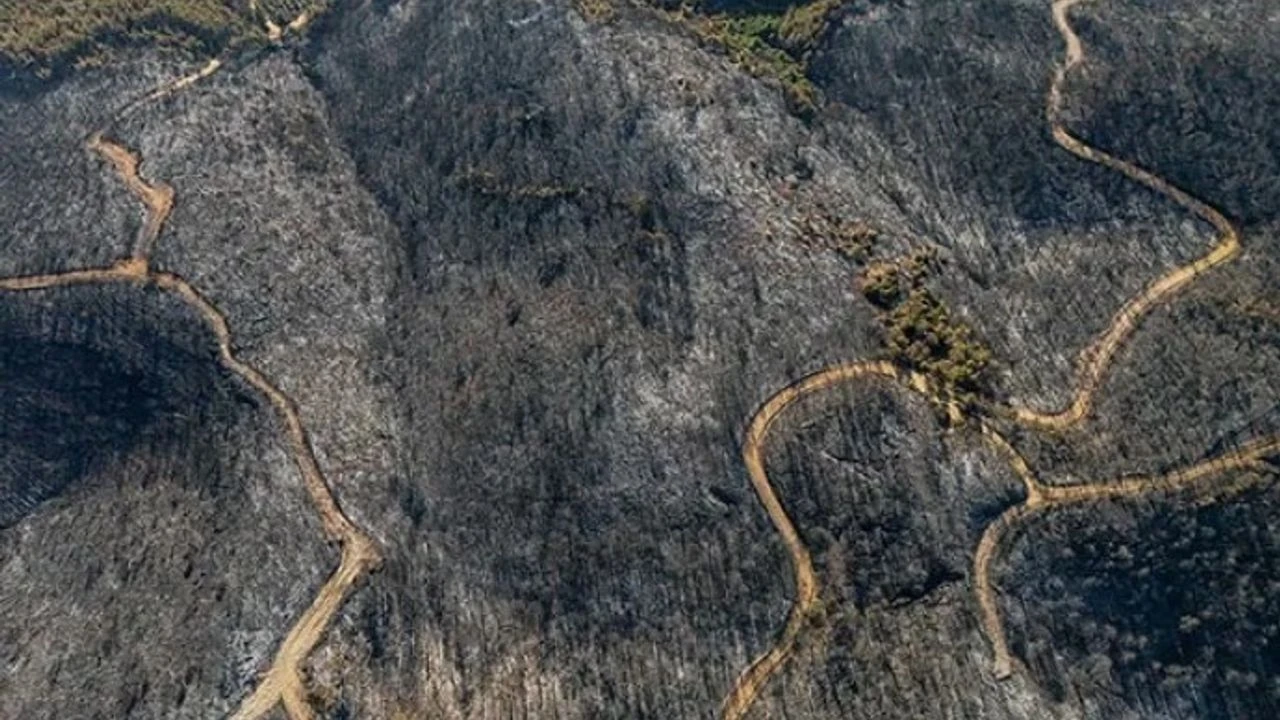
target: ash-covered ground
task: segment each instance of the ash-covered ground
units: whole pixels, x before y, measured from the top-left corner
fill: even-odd
[[[891,356],[878,310],[859,293],[860,262],[825,248],[813,218],[875,227],[875,259],[931,246],[940,258],[927,287],[994,355],[983,381],[985,402],[1055,409],[1071,398],[1078,355],[1135,292],[1214,245],[1213,228],[1162,195],[1054,145],[1045,115],[1046,90],[1064,51],[1047,0],[847,2],[803,60],[819,101],[802,114],[775,81],[748,73],[720,46],[650,7],[620,6],[605,20],[563,0],[339,1],[300,37],[231,58],[220,72],[120,117],[112,112],[199,64],[144,50],[46,82],[0,83],[0,276],[104,266],[128,254],[143,214],[112,168],[84,146],[96,130],[140,153],[144,177],[173,184],[178,196],[151,263],[187,279],[227,316],[236,352],[296,402],[321,467],[348,515],[384,548],[385,565],[360,583],[304,670],[320,718],[699,718],[713,716],[741,672],[779,638],[794,592],[790,557],[752,489],[741,455],[745,426],[764,399],[804,374],[838,362]],[[748,716],[755,718],[1272,718],[1277,713],[1275,465],[1259,462],[1246,489],[1085,503],[1037,517],[1006,540],[994,574],[1019,671],[997,681],[974,593],[973,552],[985,525],[1024,496],[1005,459],[925,400],[890,383],[859,381],[794,405],[772,431],[767,460],[773,484],[816,562],[822,610]],[[280,417],[260,394],[220,365],[206,320],[156,289],[121,284],[0,293],[0,707],[0,717],[205,718],[231,714],[336,562],[291,460]],[[1085,423],[1062,434],[1009,434],[1047,483],[1085,483],[1169,471],[1280,430],[1280,295],[1274,287],[1280,182],[1280,17],[1266,0],[1203,3],[1099,0],[1070,11],[1088,57],[1065,83],[1064,122],[1085,141],[1143,166],[1220,209],[1242,229],[1243,254],[1149,314],[1117,355]],[[726,12],[777,12],[784,4],[724,3]]]

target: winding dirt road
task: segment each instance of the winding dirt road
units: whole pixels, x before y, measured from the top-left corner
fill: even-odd
[[[1192,487],[1198,483],[1238,471],[1257,468],[1263,460],[1280,452],[1280,434],[1255,440],[1234,451],[1159,476],[1129,477],[1098,483],[1089,482],[1070,485],[1044,485],[1034,480],[1038,490],[1021,503],[1006,510],[997,520],[987,527],[977,547],[973,563],[975,590],[983,616],[983,627],[993,650],[993,674],[1001,680],[1012,675],[1013,663],[997,602],[997,595],[991,580],[991,565],[997,554],[1001,540],[1015,527],[1037,513],[1090,501],[1127,499],[1156,494],[1166,494]],[[1230,488],[1237,492],[1261,480],[1261,475],[1248,476]]]
[[[1047,115],[1055,143],[1080,159],[1107,167],[1162,195],[1209,223],[1219,233],[1217,242],[1206,255],[1155,280],[1116,312],[1107,328],[1081,353],[1073,399],[1067,407],[1054,413],[1020,408],[995,408],[995,413],[1037,431],[1062,431],[1086,419],[1094,397],[1121,347],[1153,308],[1170,299],[1205,272],[1240,255],[1240,235],[1232,223],[1216,209],[1143,168],[1091,146],[1075,136],[1060,121],[1064,83],[1069,73],[1084,61],[1084,45],[1070,24],[1069,11],[1083,0],[1056,0],[1052,6],[1053,21],[1065,43],[1065,59],[1055,72],[1047,94]],[[1178,491],[1235,471],[1259,467],[1265,458],[1280,453],[1280,435],[1260,439],[1223,455],[1159,476],[1123,478],[1107,482],[1059,486],[1043,484],[1019,452],[984,420],[978,419],[984,440],[1007,460],[1024,485],[1025,500],[1009,508],[984,530],[973,558],[974,590],[982,616],[982,626],[992,646],[994,676],[1007,679],[1015,669],[998,606],[998,595],[991,579],[991,566],[1008,532],[1034,515],[1065,506],[1097,500],[1114,500]],[[749,711],[766,683],[788,660],[816,602],[819,587],[809,552],[767,476],[764,463],[764,445],[771,426],[780,413],[802,397],[841,382],[869,376],[894,379],[940,403],[927,379],[881,360],[851,363],[823,370],[796,381],[767,400],[750,422],[744,447],[744,459],[754,490],[780,535],[792,560],[796,595],[784,629],[773,647],[754,661],[738,678],[722,704],[721,715],[726,720],[739,720]],[[1256,475],[1236,483],[1230,489],[1235,492],[1259,480]],[[969,420],[954,406],[947,406],[954,420]]]
[[[361,577],[381,563],[380,553],[372,541],[353,529],[353,534],[344,541],[342,559],[338,569],[323,587],[309,608],[295,624],[281,645],[271,666],[253,693],[244,700],[233,716],[233,720],[255,720],[266,715],[278,704],[282,704],[291,720],[310,720],[313,716],[306,700],[306,688],[299,669],[324,635],[340,607]]]
[[[1081,421],[1091,409],[1094,396],[1120,347],[1129,339],[1144,317],[1155,307],[1183,289],[1203,273],[1238,256],[1240,249],[1239,234],[1233,224],[1217,210],[1145,169],[1093,147],[1071,134],[1061,121],[1062,89],[1069,73],[1085,60],[1083,44],[1069,21],[1069,10],[1084,0],[1056,0],[1052,6],[1054,22],[1065,43],[1065,60],[1055,72],[1048,94],[1047,115],[1055,142],[1065,150],[1082,159],[1114,170],[1166,197],[1213,226],[1218,234],[1218,241],[1208,253],[1191,263],[1174,269],[1158,279],[1129,301],[1116,313],[1106,330],[1081,354],[1074,397],[1068,407],[1060,411],[1049,413],[1020,408],[1013,409],[1013,417],[1022,424],[1046,430],[1063,430]]]
[[[230,327],[222,312],[179,275],[152,271],[148,261],[175,201],[174,189],[165,183],[149,183],[140,174],[141,157],[97,132],[87,142],[89,148],[110,163],[147,212],[130,256],[110,266],[43,275],[0,279],[0,291],[17,292],[90,284],[117,283],[155,287],[174,294],[199,313],[217,339],[219,363],[254,387],[272,406],[284,425],[291,453],[329,539],[341,545],[341,561],[312,602],[288,632],[256,688],[238,707],[233,720],[257,720],[280,705],[292,720],[313,719],[300,669],[361,577],[382,561],[377,546],[340,509],[319,466],[295,403],[259,371],[236,357]],[[1069,22],[1069,10],[1083,0],[1056,0],[1052,16],[1066,46],[1065,60],[1056,71],[1048,92],[1047,113],[1055,143],[1080,159],[1110,168],[1159,193],[1211,224],[1220,236],[1208,254],[1157,279],[1116,313],[1106,330],[1081,353],[1073,399],[1066,409],[1050,413],[1015,407],[1004,413],[1019,423],[1038,430],[1063,430],[1087,418],[1095,395],[1120,348],[1154,307],[1172,297],[1203,273],[1238,256],[1240,248],[1238,231],[1220,212],[1150,172],[1089,145],[1071,134],[1060,121],[1064,83],[1069,73],[1085,60],[1083,45]],[[801,378],[770,397],[750,420],[742,450],[752,486],[790,555],[796,592],[786,623],[776,643],[741,673],[720,707],[725,720],[739,720],[751,709],[768,681],[785,665],[816,607],[819,585],[810,553],[766,474],[765,447],[776,420],[799,400],[838,384],[863,379],[888,380],[938,401],[926,378],[885,361],[861,361],[831,367]],[[1025,500],[1008,509],[986,529],[973,554],[974,583],[984,630],[992,645],[994,674],[1005,678],[1013,672],[1014,661],[1008,647],[990,571],[1003,539],[1023,521],[1052,509],[1095,500],[1131,498],[1189,488],[1231,472],[1251,468],[1268,456],[1280,453],[1280,436],[1259,439],[1231,452],[1164,475],[1064,486],[1044,485],[1014,447],[982,420],[982,436],[1008,461],[1025,486]],[[223,67],[215,59],[198,71],[158,88],[124,110],[187,88]],[[285,27],[299,32],[311,17],[306,10]],[[277,41],[286,30],[266,19],[268,36]]]
[[[754,489],[790,555],[796,592],[789,615],[781,636],[771,649],[756,659],[738,678],[722,704],[721,716],[727,720],[736,720],[744,716],[754,703],[763,687],[788,659],[817,601],[818,585],[810,554],[774,489],[765,469],[765,444],[773,424],[784,411],[802,398],[840,383],[871,377],[905,382],[922,391],[927,391],[928,383],[922,375],[906,371],[887,361],[866,361],[846,364],[822,370],[795,381],[769,398],[754,415],[747,430],[743,451],[744,460]]]
[[[117,111],[114,117],[117,121],[143,106],[170,96],[191,86],[213,75],[222,69],[225,64],[223,58],[212,58],[197,70],[188,74],[162,84],[144,95],[126,104]],[[250,13],[261,16],[264,26],[264,30],[270,42],[277,43],[282,40],[286,30],[295,34],[300,34],[315,17],[315,11],[305,8],[292,20],[283,27],[275,23],[260,8],[257,0],[250,0],[249,9]]]
[[[1072,135],[1060,121],[1062,88],[1069,72],[1085,60],[1083,44],[1070,23],[1069,10],[1084,0],[1056,0],[1053,5],[1053,21],[1065,43],[1065,58],[1053,77],[1048,96],[1047,115],[1055,142],[1073,155],[1116,171],[1166,197],[1212,225],[1220,237],[1209,253],[1162,276],[1121,307],[1106,330],[1082,353],[1074,399],[1065,410],[1049,414],[1018,408],[1010,413],[1015,421],[1037,430],[1060,431],[1081,422],[1090,411],[1094,397],[1121,346],[1131,337],[1144,317],[1158,304],[1165,302],[1204,273],[1240,255],[1239,233],[1232,223],[1216,209],[1139,166],[1092,147]],[[983,616],[983,626],[993,649],[993,673],[1000,678],[1009,677],[1013,664],[989,571],[1001,541],[1010,530],[1037,512],[1091,500],[1128,498],[1177,490],[1203,480],[1248,467],[1280,449],[1276,437],[1253,442],[1236,451],[1162,476],[1126,478],[1109,482],[1058,486],[1043,485],[1029,475],[1027,499],[1006,511],[983,533],[974,558],[975,587]]]
[[[113,166],[130,192],[140,199],[147,214],[131,256],[107,267],[31,276],[0,278],[0,291],[19,292],[91,284],[125,283],[141,287],[150,285],[176,295],[201,316],[217,340],[219,363],[248,383],[270,403],[283,423],[292,456],[328,539],[341,545],[341,563],[282,641],[271,664],[252,693],[242,703],[234,715],[235,720],[257,720],[280,704],[292,720],[311,720],[314,716],[306,701],[307,693],[299,668],[321,639],[358,580],[381,564],[380,550],[341,510],[317,462],[295,402],[260,372],[235,356],[233,336],[225,316],[191,284],[173,273],[152,271],[148,260],[174,204],[174,189],[165,183],[150,184],[139,174],[140,156],[97,132],[87,140],[87,146]]]
[[[760,656],[738,677],[722,704],[720,716],[726,720],[739,720],[751,709],[763,688],[788,660],[817,603],[819,585],[809,551],[769,479],[765,464],[766,443],[775,422],[783,412],[805,397],[839,384],[865,379],[890,380],[948,410],[955,411],[955,406],[944,402],[925,375],[904,369],[888,360],[852,362],[820,370],[793,382],[769,398],[752,418],[745,436],[743,457],[754,490],[780,536],[790,557],[796,593],[784,628],[779,638],[769,650]],[[985,619],[993,624],[986,626],[994,648],[998,676],[1007,676],[1008,655],[988,568],[1001,530],[1061,494],[1065,488],[1054,488],[1041,483],[1025,460],[1007,440],[985,421],[980,424],[983,436],[1008,462],[1024,485],[1027,500],[1008,510],[988,529],[978,550],[974,566],[981,565],[983,572],[976,574],[976,592]]]

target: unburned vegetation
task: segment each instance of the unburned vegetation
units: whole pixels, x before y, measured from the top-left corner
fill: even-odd
[[[892,359],[900,364],[928,375],[946,399],[970,405],[983,390],[986,370],[992,359],[992,352],[969,325],[957,317],[926,285],[926,278],[939,267],[939,259],[930,248],[915,250],[901,258],[871,262],[858,277],[858,286],[864,297],[880,310],[879,318]]]
[[[670,20],[686,27],[708,45],[724,53],[731,62],[753,76],[775,81],[780,85],[792,111],[804,117],[816,109],[819,94],[808,76],[808,59],[840,10],[851,3],[846,0],[813,0],[809,2],[718,2],[706,0],[639,0],[639,4],[659,8]],[[620,0],[575,0],[580,11],[588,20],[601,21],[611,19]]]
[[[23,0],[4,0],[0,5],[0,58],[10,63],[46,71],[63,59],[91,62],[113,47],[124,45],[152,44],[204,54],[215,51],[237,38],[248,35],[253,27],[247,2],[229,3],[222,0],[51,0],[47,2],[27,2]]]
[[[112,52],[121,48],[143,46],[158,47],[198,56],[209,56],[240,43],[264,40],[266,23],[287,23],[303,12],[314,14],[326,8],[328,2],[307,0],[137,0],[0,0],[0,67],[8,66],[46,76],[63,67],[100,64],[110,58]]]

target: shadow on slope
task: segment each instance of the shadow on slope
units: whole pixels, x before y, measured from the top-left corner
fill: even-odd
[[[213,339],[201,319],[171,295],[125,285],[71,287],[0,295],[0,518],[0,570],[6,579],[0,591],[0,645],[8,670],[0,681],[0,716],[41,720],[71,717],[159,718],[223,716],[243,694],[334,561],[280,439],[277,419],[245,386],[218,365]]]

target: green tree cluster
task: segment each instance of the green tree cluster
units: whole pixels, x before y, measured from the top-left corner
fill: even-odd
[[[100,63],[119,47],[154,46],[209,57],[241,42],[263,40],[267,20],[285,24],[303,11],[320,12],[327,3],[320,0],[153,0],[0,0],[0,63],[46,75],[59,67]]]
[[[812,0],[791,5],[784,10],[747,5],[747,9],[739,11],[711,11],[700,1],[639,0],[665,12],[669,18],[689,28],[705,42],[723,51],[730,61],[753,76],[775,80],[779,83],[792,110],[803,117],[816,110],[817,90],[807,76],[808,57],[828,27],[832,18],[847,0]],[[604,20],[613,17],[613,0],[576,0],[579,9],[587,19]]]
[[[930,376],[945,399],[957,401],[963,405],[971,404],[983,390],[984,372],[992,360],[992,352],[977,336],[972,327],[955,317],[942,301],[926,286],[925,280],[937,266],[936,254],[925,249],[896,260],[873,263],[862,272],[859,285],[864,296],[881,310],[880,321],[885,331],[888,348],[896,362]]]

